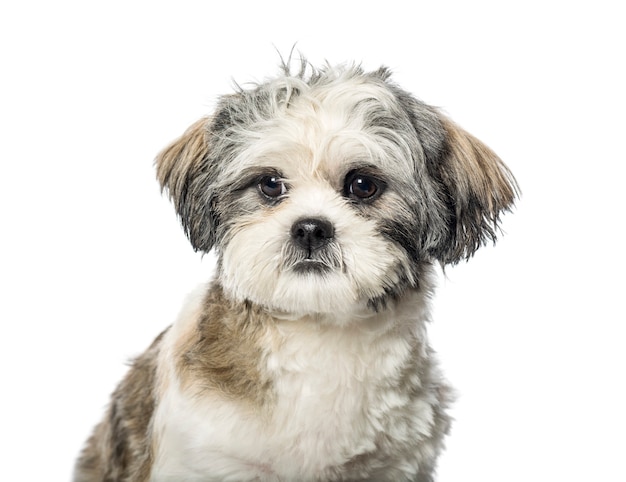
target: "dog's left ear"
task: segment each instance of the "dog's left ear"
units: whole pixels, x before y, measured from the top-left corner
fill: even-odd
[[[429,167],[442,188],[439,193],[448,209],[449,236],[444,246],[440,246],[434,254],[443,264],[455,263],[472,256],[479,247],[489,240],[495,242],[501,213],[511,209],[519,192],[517,184],[511,173],[501,160],[489,147],[444,116],[439,113],[439,119],[444,135],[444,147],[434,162],[429,162]]]
[[[214,173],[209,158],[209,142],[211,123],[210,118],[202,118],[187,129],[183,135],[168,146],[158,155],[155,161],[157,172],[157,176],[163,190],[167,191],[179,216],[184,229],[195,250],[207,252],[212,248],[215,238],[216,217],[213,207],[214,201],[211,186]]]

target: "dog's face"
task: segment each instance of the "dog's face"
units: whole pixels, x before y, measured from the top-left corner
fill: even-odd
[[[471,255],[487,239],[494,239],[500,212],[512,206],[516,191],[515,182],[496,154],[436,111],[389,82],[389,73],[384,69],[368,74],[356,66],[288,75],[222,98],[214,115],[199,121],[156,158],[159,181],[169,192],[195,250],[207,251],[215,246],[219,259],[219,277],[225,291],[236,299],[253,301],[274,310],[298,314],[354,312],[358,308],[381,309],[398,297],[408,288],[418,286],[423,267],[434,262],[454,263]]]

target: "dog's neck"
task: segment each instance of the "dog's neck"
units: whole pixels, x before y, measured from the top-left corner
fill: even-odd
[[[331,313],[287,313],[269,308],[265,308],[270,315],[284,331],[301,331],[303,326],[314,331],[327,331],[332,330],[369,333],[369,334],[382,333],[406,322],[413,324],[418,320],[425,321],[428,317],[428,298],[420,289],[412,289],[401,300],[395,301],[384,308],[379,310],[374,310],[364,302],[356,303],[346,311]]]
[[[379,332],[391,328],[397,323],[408,321],[413,324],[417,321],[428,321],[430,302],[436,283],[435,269],[432,265],[425,263],[420,268],[416,287],[406,287],[401,296],[390,298],[383,303],[374,305],[367,296],[346,304],[342,309],[329,312],[285,311],[280,307],[247,298],[242,299],[238,293],[234,293],[225,288],[228,284],[221,282],[219,264],[216,277],[212,283],[214,289],[219,289],[221,297],[231,303],[233,308],[238,306],[259,311],[267,315],[285,330],[292,330],[301,331],[304,325],[313,330],[345,329],[350,331]]]

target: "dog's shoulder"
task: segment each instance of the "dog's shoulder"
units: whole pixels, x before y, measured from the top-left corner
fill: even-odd
[[[145,352],[133,360],[128,372],[113,394],[104,419],[96,426],[93,433],[87,442],[76,464],[74,476],[76,482],[101,480],[127,482],[143,482],[149,480],[151,455],[150,446],[146,441],[155,407],[157,365],[160,348],[169,327],[159,335]]]

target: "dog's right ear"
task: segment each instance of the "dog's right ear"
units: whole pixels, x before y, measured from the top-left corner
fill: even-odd
[[[167,192],[176,209],[186,234],[195,250],[207,252],[211,249],[215,241],[215,229],[217,222],[214,206],[215,200],[211,189],[212,179],[209,158],[209,133],[211,126],[211,118],[202,118],[188,128],[182,136],[167,147],[158,155],[155,161],[158,179],[162,190]]]

